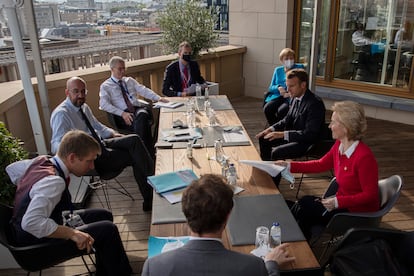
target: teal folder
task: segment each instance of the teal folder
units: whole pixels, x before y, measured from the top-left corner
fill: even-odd
[[[195,173],[190,169],[181,170],[177,171],[153,176],[149,176],[147,179],[148,183],[153,187],[156,192],[161,194],[167,192],[178,189],[183,188],[187,186],[194,180],[198,179]]]

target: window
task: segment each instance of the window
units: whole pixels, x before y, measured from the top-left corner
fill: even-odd
[[[368,86],[375,84],[374,90],[391,91],[398,89],[399,93],[406,93],[410,91],[410,77],[414,53],[414,1],[404,0],[344,0],[336,1],[322,0],[321,23],[319,41],[318,66],[317,76],[322,77],[322,82],[339,82],[350,87],[356,82]],[[301,0],[299,5],[298,34],[299,47],[298,52],[299,62],[309,63],[312,37],[314,5],[315,0]],[[323,78],[327,68],[331,68],[328,79]],[[332,57],[330,61],[326,59],[328,51]],[[335,26],[332,31],[328,30],[330,26]],[[332,49],[327,49],[329,44]]]

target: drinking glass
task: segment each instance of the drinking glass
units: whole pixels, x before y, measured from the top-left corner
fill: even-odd
[[[256,248],[262,248],[267,249],[269,245],[269,230],[267,227],[263,226],[260,226],[256,228],[256,232],[255,245]]]

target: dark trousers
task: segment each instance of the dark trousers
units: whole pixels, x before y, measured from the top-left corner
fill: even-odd
[[[292,142],[288,142],[283,139],[277,139],[270,141],[261,137],[259,140],[260,152],[261,158],[266,161],[275,160],[287,159],[292,158],[296,158],[304,155],[311,144],[306,143]]]
[[[272,141],[267,140],[262,137],[259,140],[260,151],[261,159],[265,161],[278,160],[288,159],[292,158],[296,158],[304,155],[309,147],[309,144],[300,143],[296,142],[288,142],[283,139],[276,139]],[[275,185],[279,187],[281,176],[279,173],[277,176],[272,178]]]
[[[93,237],[94,241],[93,245],[96,251],[95,255],[96,259],[96,275],[130,275],[132,271],[129,261],[124,249],[119,233],[118,229],[114,223],[112,213],[104,209],[86,209],[84,210],[76,210],[75,213],[79,214],[85,224],[77,228],[81,231],[87,233]],[[66,257],[74,257],[82,255],[83,251],[81,251],[77,248],[76,243],[71,240],[45,238],[37,239],[30,235],[33,238],[28,241],[16,241],[21,245],[25,245],[38,244],[43,242],[56,243],[56,251],[53,256],[56,260],[63,259]]]
[[[334,214],[342,212],[349,212],[345,209],[337,209],[327,212],[325,208],[318,197],[308,195],[303,197],[294,205],[288,202],[288,206],[291,207],[291,211],[299,225],[307,240],[309,240],[320,234],[312,231],[314,226],[325,227],[329,222]]]
[[[289,104],[287,100],[281,96],[277,98],[270,101],[266,103],[264,103],[263,110],[264,114],[269,125],[273,125],[274,124],[285,117],[289,109]]]
[[[95,160],[95,168],[100,175],[104,175],[107,172],[121,171],[128,166],[132,166],[135,179],[138,185],[140,191],[144,199],[144,202],[152,202],[152,187],[147,182],[147,176],[154,175],[154,162],[140,137],[134,134],[131,134],[120,137],[105,139],[105,143],[107,150]]]
[[[153,117],[150,110],[146,108],[137,108],[137,109],[134,115],[134,119],[132,125],[126,125],[126,124],[122,117],[115,115],[114,116],[115,121],[116,125],[119,129],[124,129],[132,133],[134,133],[141,137],[150,154],[153,159],[155,159],[155,153],[154,140],[152,136],[151,125],[153,121]]]

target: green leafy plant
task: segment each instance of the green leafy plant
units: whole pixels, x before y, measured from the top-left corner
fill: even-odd
[[[19,140],[11,135],[4,123],[0,121],[0,147],[1,151],[0,158],[0,202],[6,204],[12,204],[14,198],[15,192],[15,185],[11,181],[5,169],[8,165],[14,162],[22,159],[27,158],[28,154],[22,147],[19,143]]]
[[[203,6],[203,2],[199,0],[187,0],[182,3],[175,0],[171,0],[167,5],[165,9],[160,13],[157,22],[163,32],[162,35],[161,42],[166,53],[173,53],[177,52],[179,44],[183,41],[188,41],[192,47],[194,57],[197,57],[200,51],[204,49],[208,50],[208,49],[216,46],[219,34],[214,30],[218,19],[218,9],[211,7],[210,8]]]

